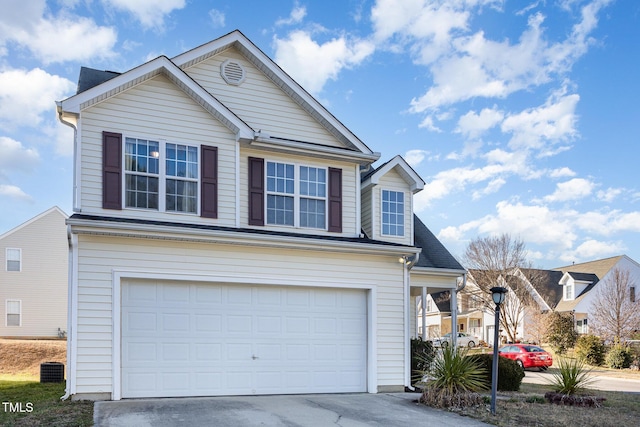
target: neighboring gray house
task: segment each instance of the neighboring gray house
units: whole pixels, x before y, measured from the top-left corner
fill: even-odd
[[[56,104],[61,122],[76,129],[74,214],[68,220],[70,235],[70,316],[67,393],[75,398],[106,399],[188,396],[401,391],[410,384],[410,337],[416,321],[411,304],[413,288],[455,289],[465,272],[434,236],[422,241],[423,228],[413,215],[413,195],[423,189],[424,182],[400,156],[372,170],[380,155],[368,147],[239,31],[235,31],[173,58],[161,56],[121,74],[82,68],[77,94]]]
[[[53,207],[0,236],[0,261],[3,265],[0,269],[0,337],[57,337],[67,329],[68,252],[67,233],[65,222],[67,215],[57,207]]]

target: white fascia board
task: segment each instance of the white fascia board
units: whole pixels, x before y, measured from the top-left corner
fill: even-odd
[[[181,241],[238,245],[305,250],[368,254],[413,255],[418,253],[421,249],[407,246],[395,246],[373,243],[361,243],[345,241],[324,239],[319,235],[317,239],[307,237],[296,239],[296,237],[267,234],[246,233],[226,230],[206,230],[191,228],[165,226],[160,231],[158,225],[150,224],[135,224],[95,220],[71,219],[67,222],[71,227],[71,232],[75,234],[98,235]]]
[[[309,156],[342,160],[355,161],[362,165],[370,164],[379,158],[379,154],[375,153],[371,154],[328,146],[316,145],[300,141],[285,140],[272,137],[266,138],[262,137],[258,137],[249,143],[251,146],[283,152],[295,154],[301,154]]]
[[[467,273],[467,270],[451,269],[440,268],[424,267],[419,267],[415,266],[410,270],[411,274],[426,275],[440,276],[447,277],[459,277]]]
[[[92,88],[57,103],[64,113],[79,114],[83,108],[101,101],[161,74],[166,76],[177,86],[220,121],[236,135],[237,139],[251,140],[255,131],[208,92],[165,56],[161,56]]]
[[[410,187],[410,189],[414,194],[422,190],[425,186],[425,182],[401,156],[398,155],[377,170],[362,183],[362,188],[365,189],[370,186],[377,185],[382,177],[392,169],[397,168],[400,175]]]
[[[232,46],[238,48],[245,56],[249,60],[278,86],[298,103],[323,126],[329,130],[335,136],[339,135],[341,140],[348,143],[363,153],[370,154],[375,154],[372,150],[327,110],[312,96],[307,92],[251,41],[239,31],[235,30],[229,34],[172,58],[172,62],[181,67],[190,66],[199,61],[207,58]]]

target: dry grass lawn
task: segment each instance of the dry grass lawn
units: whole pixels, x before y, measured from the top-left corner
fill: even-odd
[[[32,340],[0,339],[0,377],[14,376],[23,379],[33,378],[34,379],[39,379],[41,363],[48,362],[60,362],[66,364],[66,348],[67,342],[64,340]]]

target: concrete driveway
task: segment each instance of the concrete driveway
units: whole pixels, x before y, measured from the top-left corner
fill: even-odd
[[[399,427],[431,425],[442,427],[479,427],[487,424],[452,413],[436,410],[414,402],[420,395],[412,393],[393,393],[389,394],[348,394],[265,396],[154,399],[144,399],[98,402],[94,406],[94,422],[96,427],[140,427],[187,426],[191,427],[206,426],[226,426],[321,427],[328,426],[359,427],[370,426]]]

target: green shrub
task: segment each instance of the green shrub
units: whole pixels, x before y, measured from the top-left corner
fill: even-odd
[[[614,369],[618,369],[629,368],[633,360],[633,355],[629,348],[622,344],[618,343],[612,346],[606,356],[606,362],[609,367]]]
[[[547,316],[547,329],[544,335],[544,341],[549,343],[557,354],[561,355],[574,346],[578,337],[578,333],[575,329],[573,316],[569,313],[556,312],[554,311]]]
[[[593,380],[590,376],[591,370],[587,368],[584,362],[580,359],[576,359],[560,358],[557,362],[557,372],[553,374],[549,382],[552,387],[554,392],[566,395],[573,395],[584,390]]]
[[[476,391],[486,389],[485,379],[486,375],[485,369],[477,364],[474,360],[466,356],[468,350],[447,345],[440,350],[434,359],[428,372],[429,380],[420,400],[427,405],[439,407],[462,407],[481,404],[483,399]]]
[[[498,380],[497,389],[501,391],[518,391],[525,373],[516,362],[510,359],[503,357],[499,357],[498,362]],[[485,371],[485,381],[487,389],[491,387],[492,377],[492,368],[493,354],[473,354],[475,355],[466,356],[471,359],[476,363],[483,367]]]
[[[435,356],[435,350],[431,341],[423,341],[422,338],[411,339],[411,354],[412,384],[421,381],[424,373],[429,371],[433,360]]]
[[[597,366],[602,365],[605,359],[606,351],[606,347],[602,339],[594,335],[581,335],[576,342],[575,350],[576,356],[585,362],[590,365]]]

